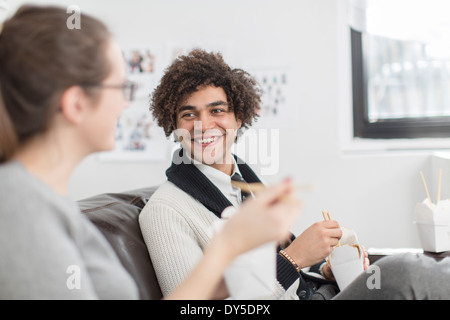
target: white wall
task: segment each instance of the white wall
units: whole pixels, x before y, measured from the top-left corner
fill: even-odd
[[[224,58],[232,65],[245,68],[255,61],[288,65],[290,69],[289,96],[289,124],[280,126],[279,158],[279,169],[276,174],[262,177],[269,182],[277,181],[286,176],[291,176],[298,184],[311,183],[316,187],[313,193],[300,195],[305,200],[304,212],[295,230],[299,232],[313,222],[322,219],[321,210],[326,209],[343,225],[355,229],[362,243],[367,247],[418,247],[419,243],[412,217],[414,205],[425,197],[419,174],[421,169],[427,177],[431,174],[429,150],[421,148],[430,146],[427,141],[421,141],[420,147],[409,141],[365,143],[351,140],[351,72],[348,30],[346,24],[346,0],[229,0],[225,1],[207,0],[148,0],[106,1],[106,0],[53,1],[63,5],[77,4],[84,11],[96,15],[109,24],[120,44],[125,45],[140,43],[143,39],[151,43],[169,41],[207,43],[226,43],[232,48]],[[79,166],[70,183],[70,195],[76,199],[102,192],[120,191],[160,183],[165,180],[164,172],[170,161],[143,163],[103,163],[95,155],[88,158]],[[12,1],[14,6],[23,1]],[[387,151],[386,148],[401,149]]]

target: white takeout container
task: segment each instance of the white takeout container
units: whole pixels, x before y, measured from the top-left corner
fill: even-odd
[[[440,201],[435,205],[429,202],[427,198],[421,203],[416,204],[414,212],[414,223],[416,224],[423,251],[436,252],[450,251],[450,200],[446,200]]]
[[[360,246],[356,244],[354,245],[349,245],[345,244],[338,247],[335,247],[331,254],[328,257],[332,272],[341,291],[345,289],[350,283],[364,271],[364,255],[362,250]]]
[[[242,254],[235,258],[227,268],[224,273],[225,282],[231,299],[240,300],[269,299],[276,290],[276,242],[269,242]],[[222,219],[218,220],[213,226],[213,234],[216,233],[223,227],[224,223],[236,213],[235,207],[228,207],[222,213]]]
[[[276,286],[276,247],[275,243],[268,243],[242,254],[236,258],[224,272],[224,277],[231,299],[238,300],[243,300],[266,299],[270,297],[274,294]]]
[[[359,275],[364,271],[364,254],[362,249],[358,242],[356,234],[353,230],[342,226],[341,229],[343,233],[338,246],[334,248],[330,255],[328,257],[328,261],[339,288],[341,291],[346,287]]]

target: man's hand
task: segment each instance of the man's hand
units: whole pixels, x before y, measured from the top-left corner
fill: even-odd
[[[339,240],[342,236],[342,232],[336,220],[328,220],[315,223],[307,229],[301,234],[284,250],[297,264],[301,268],[308,267],[324,260],[338,243]]]

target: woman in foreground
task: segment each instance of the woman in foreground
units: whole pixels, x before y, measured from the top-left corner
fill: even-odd
[[[0,299],[138,299],[138,291],[132,279],[122,266],[104,237],[79,211],[76,205],[67,197],[67,186],[72,172],[84,157],[95,152],[109,150],[114,147],[116,125],[121,113],[132,98],[133,85],[127,82],[122,52],[105,25],[93,17],[81,15],[81,29],[68,29],[66,23],[68,16],[64,8],[50,7],[22,6],[0,29],[0,106]],[[211,243],[198,266],[180,287],[168,298],[181,299],[208,299],[222,277],[222,273],[234,257],[265,242],[279,240],[286,236],[300,209],[300,203],[292,197],[293,188],[288,180],[262,191],[260,196],[244,205]]]

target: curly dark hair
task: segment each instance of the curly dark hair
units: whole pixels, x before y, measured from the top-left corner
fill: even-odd
[[[216,87],[220,87],[225,91],[230,109],[242,123],[241,128],[248,128],[257,119],[261,101],[261,90],[255,79],[247,72],[241,69],[233,69],[225,63],[224,59],[220,53],[209,53],[200,49],[194,49],[187,55],[178,57],[167,69],[160,83],[151,96],[151,103],[150,110],[159,126],[163,128],[167,138],[176,129],[177,109],[185,98],[203,87],[213,85]]]

